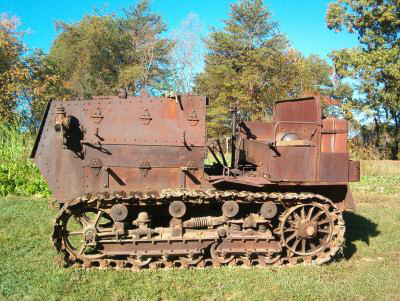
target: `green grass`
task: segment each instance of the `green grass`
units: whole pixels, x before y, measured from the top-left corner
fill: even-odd
[[[368,161],[361,161],[361,177],[360,182],[351,183],[352,191],[363,193],[371,193],[373,192],[385,195],[399,193],[400,191],[400,161],[377,161],[372,160]]]
[[[189,270],[147,271],[142,272],[85,270],[61,267],[58,263],[56,254],[50,242],[51,221],[56,212],[49,209],[47,200],[9,197],[0,199],[0,299],[9,300],[191,300],[283,300],[344,300],[399,300],[398,288],[400,284],[400,232],[398,228],[400,217],[399,195],[390,195],[376,202],[364,202],[356,192],[359,212],[355,213],[346,213],[347,231],[347,240],[344,257],[321,267],[300,266],[287,268],[246,269],[225,267],[218,269]],[[380,198],[377,193],[374,198]]]
[[[375,192],[385,194],[390,194],[395,193],[400,191],[400,175],[390,175],[388,176],[361,176],[360,182],[352,183],[351,186],[354,191],[361,192]]]

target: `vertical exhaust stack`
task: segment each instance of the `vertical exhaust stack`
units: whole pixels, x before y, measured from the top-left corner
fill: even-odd
[[[232,116],[232,123],[231,127],[232,131],[231,138],[231,169],[236,168],[236,146],[237,126],[237,107],[231,107],[230,111]]]

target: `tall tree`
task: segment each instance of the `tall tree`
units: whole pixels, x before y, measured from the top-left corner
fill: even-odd
[[[145,86],[156,87],[161,82],[167,69],[168,60],[167,56],[172,44],[160,36],[167,28],[158,14],[150,13],[149,0],[141,0],[135,5],[123,10],[124,17],[117,17],[113,14],[99,15],[86,15],[81,22],[68,24],[64,22],[58,22],[57,27],[61,32],[53,43],[49,56],[50,59],[60,71],[63,85],[62,89],[65,99],[76,98],[81,99],[96,95],[114,94],[117,89],[122,86],[127,88],[133,93],[137,92],[140,88]]]
[[[228,19],[224,21],[225,27],[221,30],[214,30],[205,41],[206,47],[208,51],[205,57],[205,71],[196,78],[196,92],[205,93],[210,97],[212,102],[208,117],[211,136],[227,133],[229,127],[229,107],[235,105],[238,101],[241,114],[246,118],[269,118],[273,101],[295,93],[295,82],[297,71],[294,67],[294,58],[290,53],[289,43],[283,34],[279,33],[277,23],[272,20],[270,13],[261,0],[242,0],[232,6]]]
[[[163,22],[161,16],[150,11],[149,0],[142,0],[135,5],[123,10],[125,18],[117,21],[127,42],[122,52],[123,64],[120,73],[118,83],[130,89],[131,91],[136,92],[145,87],[160,89],[168,75],[169,65],[169,55],[173,45],[171,41],[160,36],[167,30],[167,26]]]
[[[400,139],[400,4],[398,0],[338,0],[330,3],[327,12],[326,21],[329,28],[336,31],[347,29],[348,32],[357,34],[360,45],[356,48],[337,50],[331,53],[337,74],[341,77],[351,77],[357,81],[356,88],[361,96],[357,100],[357,104],[364,110],[372,113],[372,118],[378,126],[384,129],[391,137],[391,159],[398,159]]]
[[[64,22],[57,22],[56,27],[61,32],[53,43],[49,54],[49,58],[57,67],[63,80],[63,84],[62,88],[65,99],[76,98],[80,99],[96,95],[102,95],[107,94],[116,89],[118,78],[118,68],[120,65],[120,50],[123,37],[112,15],[106,16],[94,16],[86,15],[81,22],[68,24]]]
[[[298,58],[295,65],[298,70],[299,75],[301,75],[296,82],[297,88],[300,94],[314,93],[329,94],[332,92],[333,84],[332,78],[333,72],[333,68],[323,59],[317,55],[312,54],[307,57],[305,57],[299,53],[297,53]]]
[[[352,104],[353,89],[349,84],[344,82],[337,77],[332,66],[328,62],[317,55],[312,54],[307,57],[298,52],[293,50],[292,56],[297,57],[294,59],[297,72],[297,78],[295,82],[295,90],[297,95],[305,96],[316,95],[322,95],[323,104],[323,110],[325,115],[343,117],[351,121],[355,121],[353,117],[353,102]]]
[[[15,116],[14,111],[16,109],[18,100],[21,95],[22,90],[28,79],[28,69],[24,62],[23,55],[25,54],[26,50],[22,40],[25,32],[18,30],[19,22],[18,18],[9,18],[4,14],[0,16],[0,121],[9,121],[13,120]]]

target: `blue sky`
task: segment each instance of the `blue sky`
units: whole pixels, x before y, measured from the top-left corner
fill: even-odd
[[[324,19],[329,0],[263,0],[272,13],[274,19],[279,23],[281,31],[286,34],[294,47],[306,55],[313,53],[326,58],[327,54],[335,49],[357,46],[357,37],[344,33],[335,33],[326,27]],[[107,11],[119,14],[122,7],[127,7],[135,1],[121,0],[71,0],[67,1],[45,0],[36,1],[30,0],[0,0],[0,13],[6,13],[10,16],[18,16],[21,20],[23,29],[30,29],[31,33],[26,38],[26,45],[31,48],[42,48],[47,52],[50,48],[52,42],[56,36],[54,21],[61,20],[68,22],[75,22],[80,20],[86,12],[92,12],[93,7],[101,8],[107,6]],[[151,0],[152,10],[160,14],[170,30],[176,29],[184,18],[190,13],[196,13],[206,30],[211,26],[218,28],[222,26],[221,20],[228,18],[229,4],[237,2],[228,0]]]

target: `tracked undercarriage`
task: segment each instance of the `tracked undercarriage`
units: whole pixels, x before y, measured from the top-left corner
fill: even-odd
[[[56,218],[52,237],[53,243],[68,265],[78,264],[85,268],[121,268],[137,270],[159,268],[200,267],[228,265],[258,266],[295,264],[301,262],[311,264],[321,264],[330,260],[343,246],[345,226],[342,215],[329,199],[320,195],[309,193],[252,193],[229,191],[192,191],[180,190],[166,190],[160,193],[122,193],[87,195],[78,198],[63,207]],[[220,215],[196,216],[191,215],[196,207],[203,207],[201,212],[220,213]]]

